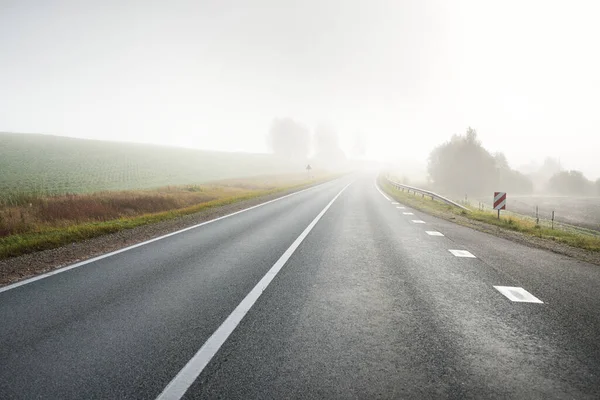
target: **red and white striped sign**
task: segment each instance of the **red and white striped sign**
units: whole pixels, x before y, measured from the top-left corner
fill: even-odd
[[[506,205],[507,197],[506,192],[495,192],[494,195],[494,210],[504,210],[506,209]]]

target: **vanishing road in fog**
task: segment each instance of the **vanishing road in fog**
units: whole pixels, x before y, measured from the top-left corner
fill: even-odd
[[[600,268],[543,250],[533,249],[423,214],[393,203],[376,188],[374,175],[345,177],[221,219],[32,282],[0,289],[0,398],[5,399],[134,399],[225,398],[232,399],[328,398],[599,398],[600,390]],[[502,291],[494,286],[523,288]]]

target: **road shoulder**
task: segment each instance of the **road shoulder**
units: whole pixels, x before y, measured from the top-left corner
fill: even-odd
[[[571,246],[551,240],[505,229],[499,226],[492,225],[481,221],[477,221],[460,214],[445,210],[441,207],[428,207],[426,203],[431,201],[425,199],[421,199],[415,195],[409,205],[414,208],[433,216],[442,219],[467,227],[503,238],[517,243],[546,250],[600,266],[600,253]],[[385,185],[379,185],[381,189],[388,195],[400,202],[406,201],[406,199]]]

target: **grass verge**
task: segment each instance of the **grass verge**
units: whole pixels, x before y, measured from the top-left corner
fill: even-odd
[[[0,260],[26,254],[60,247],[65,245],[140,226],[164,221],[244,201],[267,196],[291,190],[296,190],[334,178],[330,176],[312,180],[305,180],[300,183],[284,185],[279,183],[274,187],[266,189],[254,186],[249,189],[242,189],[247,183],[237,180],[234,184],[237,190],[231,191],[232,182],[224,184],[221,194],[223,197],[176,209],[159,212],[148,213],[103,221],[72,222],[66,221],[53,221],[53,224],[31,225],[26,232],[0,237]],[[211,189],[213,194],[218,192],[213,185]]]
[[[399,202],[432,215],[459,223],[459,219],[465,219],[471,221],[475,221],[509,231],[516,232],[529,236],[565,244],[574,247],[594,252],[600,252],[600,236],[567,230],[554,229],[538,226],[534,221],[514,216],[502,216],[498,220],[496,212],[473,210],[468,212],[427,197],[407,193],[397,189],[381,177],[378,182],[381,188]]]

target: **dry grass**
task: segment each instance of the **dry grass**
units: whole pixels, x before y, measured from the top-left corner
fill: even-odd
[[[323,181],[332,177],[322,174],[310,179],[304,174],[222,181],[203,185],[168,187],[154,190],[138,191],[105,192],[90,194],[28,197],[28,203],[17,206],[0,207],[0,259],[51,248],[101,235],[150,223],[161,221],[195,213],[208,208],[217,207]]]
[[[43,230],[47,228],[71,226],[78,223],[107,221],[120,218],[131,217],[182,208],[237,194],[239,191],[215,187],[204,190],[191,191],[185,188],[167,188],[154,191],[108,192],[92,194],[43,197],[33,199],[27,204],[19,206],[5,207],[0,209],[0,237]]]

